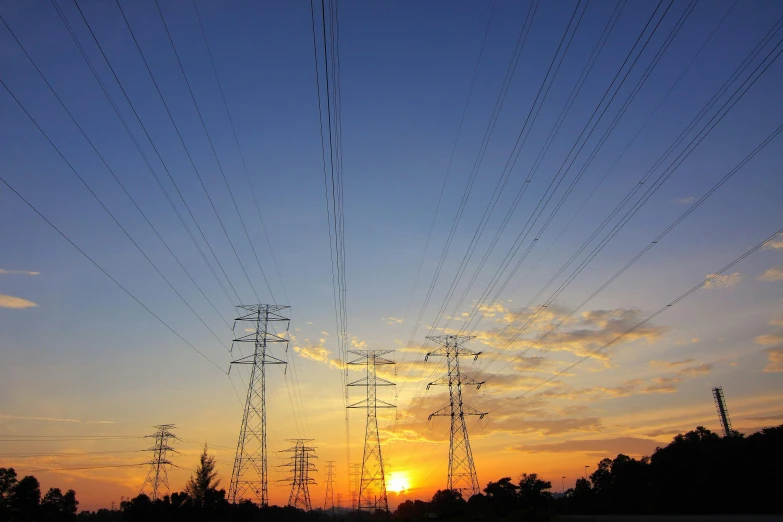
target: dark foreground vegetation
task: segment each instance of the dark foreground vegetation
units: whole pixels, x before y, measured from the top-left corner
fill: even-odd
[[[488,484],[482,493],[465,500],[457,491],[439,490],[429,502],[407,500],[393,514],[378,513],[362,520],[422,521],[427,520],[480,521],[548,521],[553,516],[571,514],[760,514],[783,513],[783,425],[747,436],[721,437],[702,427],[674,438],[670,444],[639,460],[623,455],[600,461],[589,479],[578,479],[575,487],[556,497],[551,492],[552,484],[534,474],[522,474],[516,481],[508,476]],[[32,475],[18,479],[13,469],[0,468],[0,522],[7,522],[165,522],[327,521],[333,519],[332,514],[317,510],[306,512],[289,507],[274,506],[262,509],[249,502],[235,505],[229,503],[216,475],[214,459],[205,450],[197,470],[183,491],[153,502],[144,494],[123,503],[120,509],[76,513],[78,505],[75,492],[52,488],[42,497],[39,482]],[[335,513],[335,519],[356,519],[356,513]]]

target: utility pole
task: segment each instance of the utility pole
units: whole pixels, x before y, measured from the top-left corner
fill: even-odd
[[[336,493],[337,501],[336,506],[338,511],[342,509],[342,494],[338,493],[337,495]]]
[[[173,448],[168,445],[169,439],[178,439],[170,430],[176,427],[173,423],[153,426],[158,430],[154,434],[148,435],[144,438],[151,438],[155,440],[155,445],[145,451],[152,451],[152,458],[148,463],[150,468],[139,493],[145,493],[145,489],[149,486],[149,497],[154,501],[162,498],[161,493],[164,489],[167,496],[170,492],[170,489],[167,472],[169,466],[173,466],[172,462],[168,459],[167,452],[172,452],[176,453]]]
[[[351,464],[349,472],[349,492],[351,500],[351,510],[358,510],[358,495],[361,483],[362,470],[362,466],[359,462],[358,464]]]
[[[449,393],[449,404],[429,415],[428,420],[435,416],[450,416],[450,438],[447,489],[468,492],[470,497],[481,492],[478,480],[464,416],[477,416],[481,419],[487,414],[464,404],[462,397],[462,386],[466,385],[480,387],[483,383],[460,374],[459,356],[472,356],[475,361],[482,352],[472,352],[461,345],[475,336],[459,335],[427,336],[441,347],[425,355],[425,361],[432,356],[441,356],[446,358],[448,374],[428,384],[427,389],[434,385],[448,385]]]
[[[714,399],[719,416],[722,429],[725,437],[733,437],[733,432],[722,387],[714,387],[712,391]]]
[[[269,353],[270,343],[284,343],[287,351],[289,319],[281,314],[290,306],[259,304],[257,305],[241,305],[237,307],[247,313],[235,319],[235,327],[237,322],[250,324],[252,328],[245,328],[249,333],[233,340],[238,343],[254,343],[254,353],[235,360],[230,364],[251,365],[251,371],[246,400],[228,494],[229,501],[233,503],[247,499],[250,494],[254,494],[262,507],[268,505],[266,385],[266,365],[277,365],[287,363]],[[285,335],[281,334],[284,326]],[[279,328],[274,327],[279,322]]]
[[[334,491],[334,467],[335,461],[326,461],[326,490],[323,510],[326,512],[330,510],[333,518],[335,514]]]
[[[290,458],[290,463],[281,465],[281,467],[286,467],[291,469],[291,475],[280,482],[286,482],[291,484],[291,489],[287,505],[307,511],[311,511],[311,503],[309,491],[309,484],[317,484],[309,475],[310,472],[317,471],[310,459],[318,458],[314,455],[315,448],[307,445],[315,439],[287,439],[295,445],[281,452],[294,453]]]
[[[366,399],[348,406],[348,408],[364,408],[366,412],[366,428],[360,485],[358,491],[357,510],[373,513],[378,509],[388,513],[388,503],[377,417],[377,408],[395,408],[394,405],[377,398],[377,386],[394,386],[393,382],[377,377],[377,366],[396,364],[382,356],[393,352],[393,350],[358,350],[349,352],[359,357],[347,364],[354,365],[364,365],[366,369],[366,376],[347,385],[366,387]]]

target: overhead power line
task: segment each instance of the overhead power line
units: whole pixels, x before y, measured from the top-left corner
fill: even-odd
[[[194,351],[222,373],[227,374],[221,367],[205,354],[188,341],[155,313],[109,273],[54,224],[12,186],[4,178],[0,177],[0,181],[34,212],[42,219],[64,239],[69,243],[84,257],[97,268],[124,292],[143,308],[167,329]]]

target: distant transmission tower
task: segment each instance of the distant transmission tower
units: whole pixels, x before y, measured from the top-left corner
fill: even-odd
[[[155,439],[155,445],[145,451],[152,451],[152,458],[148,463],[150,467],[149,471],[141,488],[140,493],[145,493],[145,489],[149,488],[149,497],[154,501],[162,498],[161,491],[165,490],[166,495],[170,493],[170,489],[167,472],[169,466],[173,465],[167,456],[168,452],[175,452],[173,448],[168,445],[169,439],[177,439],[176,435],[170,432],[175,427],[174,423],[154,426],[157,430],[156,433],[144,437]]]
[[[359,462],[358,464],[351,464],[349,472],[349,492],[351,504],[351,510],[355,510],[358,509],[358,495],[361,483],[362,470],[362,466]]]
[[[326,461],[326,490],[323,510],[326,512],[330,510],[333,518],[335,514],[334,489],[334,467],[335,461]]]
[[[392,352],[392,350],[362,350],[349,352],[359,356],[359,358],[347,364],[354,365],[366,365],[366,376],[347,385],[366,387],[366,399],[348,406],[348,408],[366,408],[366,428],[360,485],[358,491],[357,510],[373,513],[377,510],[388,511],[388,504],[377,417],[377,408],[394,408],[395,406],[377,398],[377,386],[395,386],[390,381],[377,377],[377,366],[396,364],[382,356]]]
[[[242,305],[238,307],[248,313],[234,320],[243,323],[250,323],[252,327],[245,330],[251,333],[237,338],[233,342],[254,343],[254,353],[236,360],[231,363],[252,366],[243,416],[229,489],[228,500],[233,503],[246,499],[249,494],[254,494],[262,507],[268,505],[266,398],[266,381],[265,366],[272,364],[286,364],[286,362],[270,354],[268,344],[273,343],[288,343],[288,337],[277,333],[274,324],[279,322],[288,331],[289,319],[280,314],[289,306],[257,304],[259,305]]]
[[[288,505],[308,511],[312,510],[309,489],[309,484],[316,484],[314,479],[310,478],[309,473],[317,471],[310,459],[318,458],[314,455],[315,448],[307,445],[314,439],[289,439],[289,441],[294,443],[294,446],[282,451],[294,454],[290,458],[291,462],[280,466],[290,468],[292,474],[280,482],[286,482],[291,484],[291,489],[288,502]]]
[[[449,404],[429,415],[429,420],[434,416],[450,416],[450,439],[447,489],[468,492],[470,496],[480,493],[480,489],[468,435],[465,416],[478,416],[482,419],[486,414],[464,404],[462,398],[462,386],[467,385],[480,387],[482,383],[460,374],[459,356],[472,356],[475,360],[482,352],[474,352],[462,347],[463,343],[473,338],[473,336],[461,335],[428,336],[427,338],[442,346],[427,354],[425,360],[432,356],[446,356],[448,374],[428,384],[427,388],[433,385],[449,385]]]
[[[727,407],[722,387],[714,387],[712,391],[714,399],[719,416],[721,424],[725,437],[731,437],[733,433]]]

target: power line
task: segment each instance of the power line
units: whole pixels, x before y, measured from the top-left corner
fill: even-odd
[[[168,106],[143,52],[128,20],[120,4],[119,0],[115,1],[118,8],[138,52],[142,60],[159,97],[171,122],[202,188],[234,254],[254,294],[258,297],[256,290],[245,268],[221,218],[200,173]]]
[[[718,277],[749,256],[762,248],[766,244],[777,236],[783,233],[783,227],[753,247],[719,270],[711,274],[702,281],[659,309],[600,347],[592,350],[589,354],[570,364],[540,383],[516,397],[509,400],[503,405],[497,407],[492,412],[509,405],[511,401],[519,399],[538,389],[548,383],[573,369],[577,366],[597,355],[614,345],[628,335],[644,325],[665,311],[674,306]]]
[[[50,0],[91,72],[144,162],[199,253],[228,300],[234,307],[234,301],[190,229],[150,162],[148,158],[113,99],[66,17],[55,0]],[[156,146],[112,65],[78,4],[74,1],[75,5],[93,40],[96,45],[129,106],[172,184],[210,252],[238,301],[239,297],[228,276],[180,190],[160,152]]]
[[[158,0],[155,0],[156,7],[167,36],[193,103],[215,159],[243,229],[265,283],[269,291],[273,301],[276,302],[273,292],[266,275],[261,265],[260,260],[253,244],[231,188],[222,165],[220,161],[211,136],[209,132],[187,76],[167,24],[160,8]],[[249,276],[247,281],[251,282]],[[119,6],[119,0],[117,2]]]
[[[23,202],[81,254],[122,290],[159,322],[182,341],[189,347],[221,372],[226,374],[221,367],[181,335],[143,303],[123,285],[112,276],[99,264],[57,227],[11,185],[5,179],[0,176],[0,181],[18,197]]]
[[[192,0],[192,2],[207,51],[209,59],[219,90],[233,136],[253,199],[257,212],[260,224],[270,251],[270,255],[272,259],[287,303],[292,304],[288,296],[271,243],[265,223],[262,216],[258,199],[253,184],[251,180],[243,151],[239,141],[231,113],[228,106],[220,77],[218,73],[214,59],[198,8],[196,0]]]
[[[25,114],[57,152],[85,187],[150,264],[182,301],[217,340],[227,349],[229,349],[211,328],[180,293],[123,226],[86,181],[76,170],[11,90],[1,78],[0,82]],[[195,281],[145,214],[105,159],[100,153],[37,65],[5,21],[1,15],[0,20],[17,43],[27,58],[33,66],[81,134],[140,214],[151,228],[190,279],[222,318],[220,314]]]

